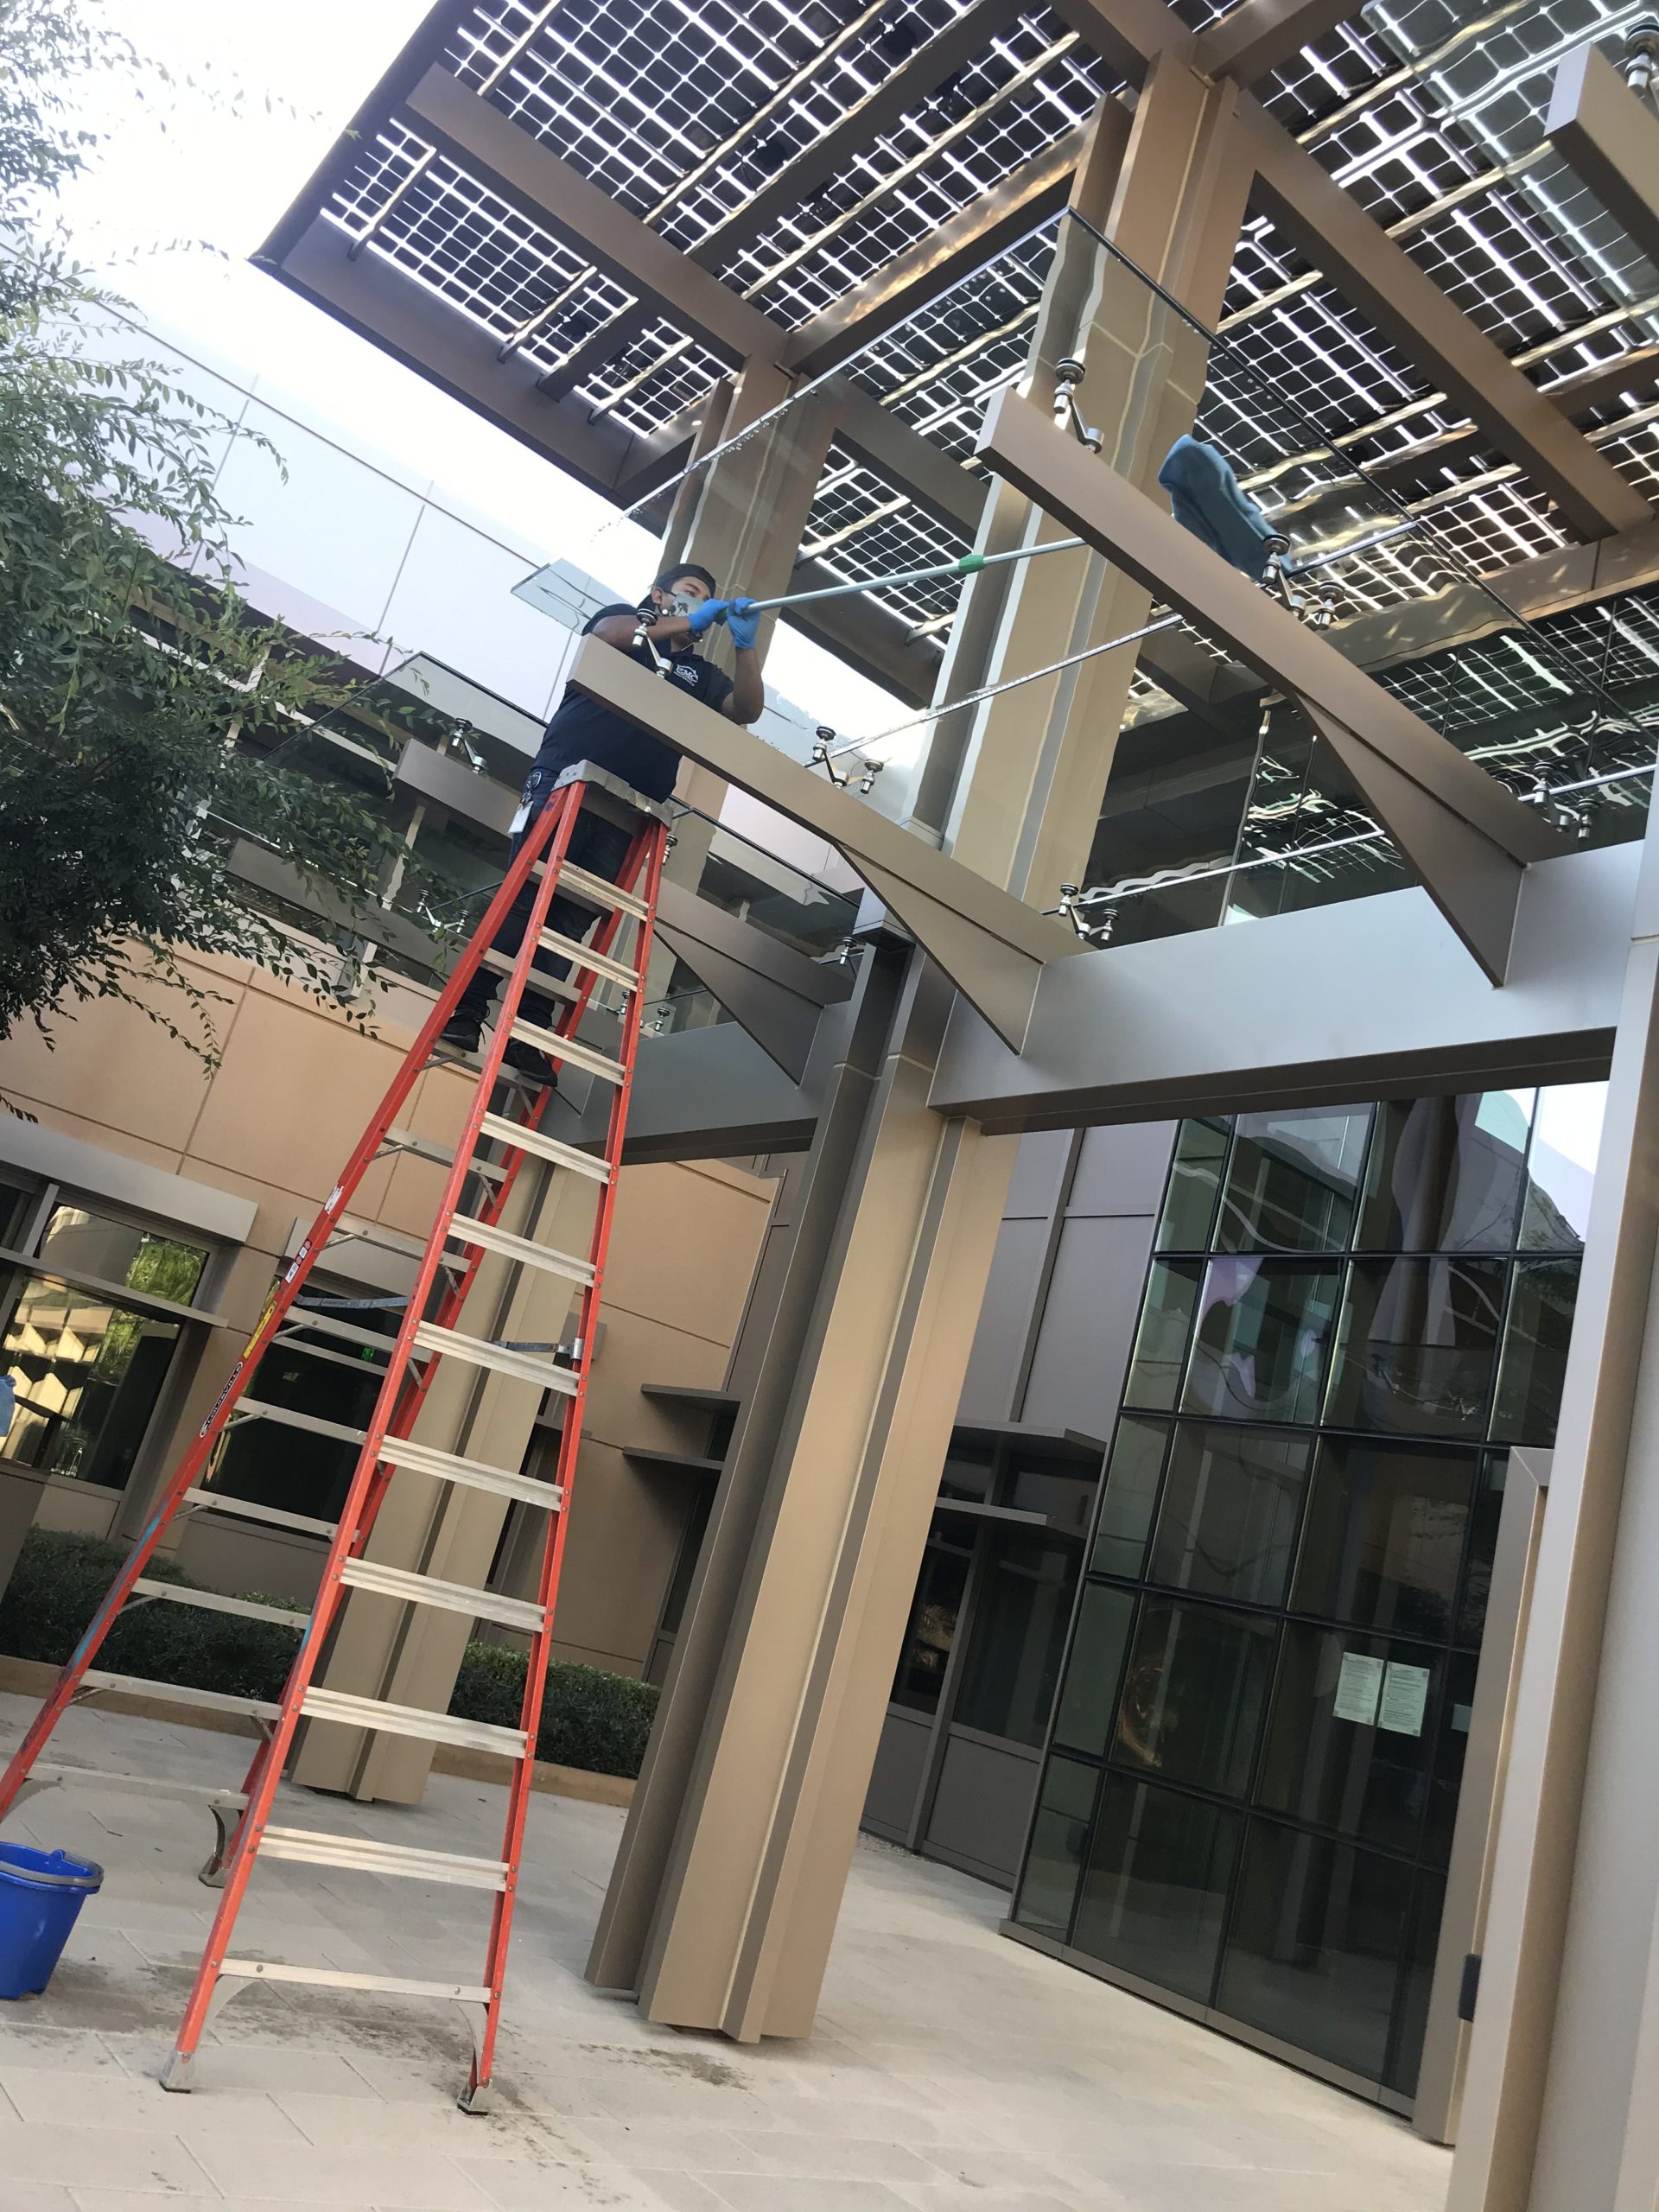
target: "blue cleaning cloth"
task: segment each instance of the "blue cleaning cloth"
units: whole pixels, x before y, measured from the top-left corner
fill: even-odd
[[[1265,542],[1277,532],[1257,504],[1241,490],[1232,468],[1217,448],[1186,435],[1176,441],[1159,473],[1158,483],[1170,494],[1174,518],[1233,566],[1259,582],[1266,565]]]

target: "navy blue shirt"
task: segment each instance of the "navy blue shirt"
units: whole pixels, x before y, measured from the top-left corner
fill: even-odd
[[[681,757],[677,749],[586,694],[568,686],[546,729],[535,766],[548,772],[543,788],[569,766],[586,760],[615,775],[648,798],[664,801],[672,794]],[[673,656],[666,655],[671,672],[668,680],[684,686],[704,704],[716,710],[723,708],[734,688],[730,677],[692,652]],[[620,616],[635,620],[639,610],[623,602],[602,607],[586,625],[583,635],[592,634],[601,622]],[[642,643],[629,654],[649,669],[657,666],[650,646]]]

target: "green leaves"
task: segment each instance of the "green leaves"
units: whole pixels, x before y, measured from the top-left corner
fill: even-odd
[[[255,961],[328,993],[340,968],[324,923],[297,931],[271,900],[262,912],[230,864],[239,845],[276,856],[302,885],[327,886],[321,912],[372,927],[395,868],[410,868],[388,810],[296,765],[296,735],[352,709],[354,677],[254,615],[234,588],[227,513],[213,485],[227,423],[143,356],[121,306],[76,266],[47,219],[51,196],[94,149],[73,114],[73,87],[92,70],[137,68],[137,57],[73,0],[0,0],[0,1038],[29,1018],[44,1028],[97,997],[127,998],[200,1052],[213,1052],[213,995],[181,963],[189,952]]]

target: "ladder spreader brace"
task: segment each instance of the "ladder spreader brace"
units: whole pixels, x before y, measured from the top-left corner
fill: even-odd
[[[560,778],[338,1180],[274,1290],[227,1382],[163,1487],[126,1560],[0,1780],[0,1818],[30,1789],[86,1781],[158,1790],[159,1779],[36,1763],[63,1713],[79,1694],[113,1688],[245,1713],[265,1730],[239,1791],[172,1786],[172,1793],[205,1797],[230,1841],[202,1871],[223,1892],[162,2085],[188,2090],[202,2034],[224,2002],[254,1980],[447,1999],[461,2005],[473,2033],[474,2059],[461,2104],[473,2113],[486,2108],[566,1529],[621,1157],[668,829],[667,811],[585,762]],[[519,893],[533,881],[533,903],[454,1150],[436,1211],[394,1339],[366,1430],[327,1429],[361,1445],[338,1522],[333,1525],[202,1488],[212,1454],[238,1415],[323,1427],[312,1415],[257,1404],[245,1396],[262,1357],[283,1329],[314,1326],[298,1296],[369,1165],[420,1146],[395,1120]],[[232,1957],[229,1942],[260,1853],[273,1858],[489,1890],[493,1900],[480,1983],[439,1983]],[[505,1752],[514,1762],[501,1853],[492,1860],[272,1824],[270,1814],[301,1719]],[[314,1680],[345,1593],[353,1587],[504,1624],[530,1632],[524,1698],[517,1729],[326,1689]],[[536,1506],[549,1515],[536,1599],[471,1589],[366,1560],[366,1543],[393,1474],[401,1470]],[[252,1611],[302,1631],[279,1704],[96,1671],[92,1662],[129,1599]],[[149,1579],[144,1572],[176,1516],[215,1508],[329,1536],[329,1547],[309,1618]],[[442,1450],[411,1436],[440,1361],[448,1357],[569,1399],[554,1484]],[[572,1363],[464,1333],[456,1325],[486,1252],[569,1279],[581,1304]],[[582,1153],[539,1130],[554,1083],[518,1087],[518,1112],[494,1110],[505,1050],[514,1035],[609,1087],[611,1103],[603,1154]],[[596,1185],[594,1225],[586,1255],[556,1252],[499,1227],[526,1158]],[[582,809],[626,823],[633,837],[614,885],[566,861]],[[518,1020],[537,951],[556,953],[576,971],[551,1031]],[[621,1051],[614,1061],[574,1035],[601,979],[625,993]],[[548,912],[560,891],[599,912],[591,946],[547,927]],[[626,918],[637,925],[629,962],[612,950]]]

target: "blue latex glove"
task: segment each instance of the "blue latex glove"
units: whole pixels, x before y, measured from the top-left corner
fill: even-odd
[[[748,651],[755,647],[760,613],[755,601],[747,598],[740,598],[730,602],[728,618],[729,632],[738,650]]]
[[[1266,562],[1265,543],[1275,529],[1255,501],[1242,490],[1231,468],[1217,448],[1186,435],[1177,440],[1159,474],[1159,482],[1170,494],[1174,518],[1236,568],[1257,582],[1262,579]]]
[[[711,599],[696,606],[687,618],[690,634],[695,638],[701,637],[717,624],[726,620],[730,610],[729,601],[721,599]]]

